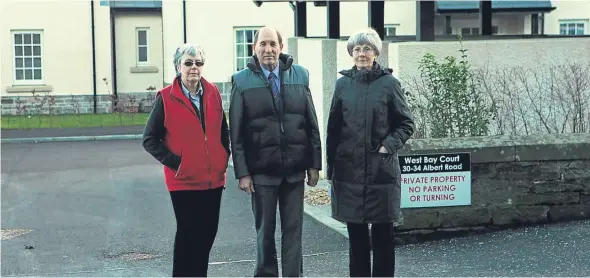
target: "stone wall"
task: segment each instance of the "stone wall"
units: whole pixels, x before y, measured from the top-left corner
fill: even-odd
[[[402,209],[404,217],[403,223],[398,229],[398,243],[409,243],[430,238],[438,238],[459,233],[476,233],[514,226],[573,220],[590,219],[590,133],[530,136],[504,136],[440,139],[424,139],[410,140],[400,154],[430,154],[456,152],[470,152],[472,163],[472,194],[470,206],[422,208]]]
[[[80,114],[93,113],[93,95],[53,95],[53,100],[54,104],[50,105],[52,94],[46,94],[40,93],[33,96],[3,96],[1,101],[2,109],[2,115],[23,115],[50,114]],[[141,113],[149,113],[152,107],[156,92],[119,93],[120,108],[125,112],[135,111]],[[228,113],[231,93],[231,82],[222,82],[220,83],[215,83],[219,89],[222,99],[224,110]],[[97,98],[97,107],[98,113],[113,113],[112,98],[108,95],[99,95]]]
[[[93,95],[59,95],[53,96],[53,100],[49,99],[51,95],[39,94],[36,97],[32,96],[22,96],[18,97],[8,96],[3,96],[1,101],[2,107],[2,115],[25,115],[48,114],[80,114],[93,113],[94,106]],[[108,113],[112,112],[111,98],[107,95],[99,95],[97,98],[97,109],[99,113]]]
[[[225,112],[229,112],[229,108],[231,96],[231,82],[218,82],[220,83],[215,83],[219,90],[221,95],[223,108]]]

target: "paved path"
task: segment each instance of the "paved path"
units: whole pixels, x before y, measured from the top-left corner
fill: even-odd
[[[10,139],[17,138],[28,138],[51,137],[89,136],[112,135],[127,135],[142,134],[145,126],[141,126],[124,126],[102,127],[74,128],[45,128],[25,129],[21,130],[15,129],[2,129],[1,132],[2,138]]]
[[[3,238],[8,234],[3,230],[1,256],[2,276],[170,276],[171,253],[175,224],[168,194],[162,184],[161,168],[142,148],[139,140],[63,143],[17,144],[2,144],[2,229],[29,229],[29,233],[11,238]],[[530,228],[403,246],[396,248],[398,276],[590,276],[590,237],[590,220],[543,227]],[[230,183],[224,195],[219,234],[212,253],[210,272],[211,276],[251,276],[254,267],[255,251],[253,220],[247,195],[237,189],[230,170]],[[343,236],[306,216],[304,231],[305,276],[348,276],[347,241]],[[146,260],[127,260],[125,255],[134,252],[156,257]]]

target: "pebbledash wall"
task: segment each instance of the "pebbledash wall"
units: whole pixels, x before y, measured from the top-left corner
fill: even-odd
[[[410,243],[430,238],[439,238],[445,234],[454,235],[458,233],[478,233],[513,226],[575,220],[590,219],[590,133],[560,134],[525,136],[494,136],[478,137],[410,140],[399,154],[429,154],[467,152],[471,153],[472,185],[471,205],[465,206],[402,209],[404,219],[399,227],[396,240],[401,243]]]

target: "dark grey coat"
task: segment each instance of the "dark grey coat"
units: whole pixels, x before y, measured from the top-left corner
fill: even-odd
[[[340,72],[343,76],[337,80],[327,126],[327,175],[332,181],[332,215],[334,219],[345,222],[358,223],[390,223],[397,222],[400,215],[400,185],[401,173],[397,153],[414,132],[414,123],[399,81],[391,75],[392,69],[383,69],[375,63],[372,70],[360,71],[354,68]],[[377,152],[382,144],[388,150],[387,154]]]

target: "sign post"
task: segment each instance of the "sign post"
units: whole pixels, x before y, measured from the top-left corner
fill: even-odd
[[[400,167],[401,171],[401,208],[437,207],[452,206],[460,206],[471,205],[471,160],[470,153],[447,153],[443,154],[428,154],[399,156]]]

